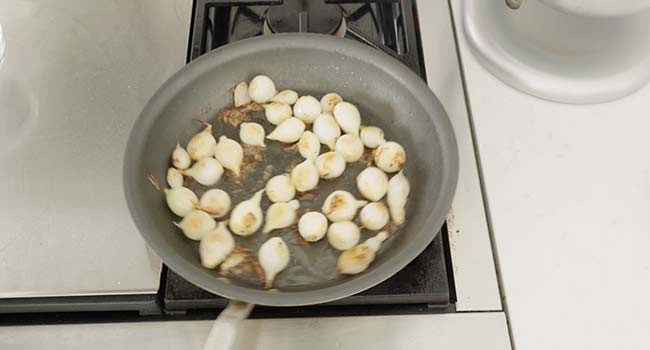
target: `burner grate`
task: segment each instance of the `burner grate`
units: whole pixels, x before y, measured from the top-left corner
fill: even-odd
[[[310,0],[306,2],[316,2],[321,9],[329,7],[339,8],[345,21],[342,36],[362,42],[385,52],[403,62],[418,74],[424,77],[424,70],[417,44],[418,35],[414,18],[415,5],[414,0],[368,0],[364,1],[342,0]],[[196,4],[192,34],[192,44],[189,59],[194,59],[203,54],[227,43],[263,34],[265,23],[270,15],[281,13],[271,7],[285,8],[284,2],[276,0],[268,1],[252,1],[198,0]],[[310,22],[306,13],[301,14],[297,13],[292,23],[303,23],[302,27],[287,25],[288,17],[284,14],[284,28],[292,28],[298,31],[308,31]],[[331,32],[331,26],[320,31]],[[291,6],[294,11],[299,6]]]

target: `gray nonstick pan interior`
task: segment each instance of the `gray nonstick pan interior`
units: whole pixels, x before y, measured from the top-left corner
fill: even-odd
[[[447,116],[437,99],[421,79],[400,62],[381,52],[353,41],[322,35],[293,33],[253,38],[234,43],[213,51],[190,63],[167,81],[151,99],[134,126],[126,150],[124,169],[125,190],[132,217],[145,239],[169,267],[192,283],[219,295],[256,304],[284,306],[320,303],[355,294],[385,280],[403,267],[420,253],[438,232],[450,207],[457,180],[458,156],[452,129]],[[171,222],[180,220],[167,209],[162,195],[147,182],[146,175],[151,173],[163,183],[169,163],[169,156],[178,138],[185,144],[191,136],[204,127],[193,119],[215,121],[219,110],[232,104],[230,88],[243,80],[247,81],[257,74],[266,74],[274,80],[279,90],[288,88],[320,98],[325,93],[334,91],[359,107],[364,125],[376,125],[385,130],[387,140],[395,140],[403,145],[407,154],[405,173],[411,184],[411,193],[407,209],[407,222],[385,243],[374,262],[364,273],[353,276],[336,275],[335,266],[338,253],[329,246],[326,239],[314,244],[301,243],[293,229],[275,231],[267,236],[260,232],[245,240],[237,237],[238,242],[253,250],[270,236],[281,236],[288,243],[292,258],[290,265],[276,278],[275,289],[270,291],[236,279],[226,281],[219,279],[216,271],[201,267],[198,252],[198,243],[187,239]],[[273,175],[285,173],[288,165],[300,159],[299,155],[282,152],[279,145],[270,141],[268,153],[251,177],[245,180],[246,186],[254,186],[266,165],[273,165]],[[359,162],[346,171],[343,177],[333,181],[321,181],[314,202],[302,201],[302,208],[318,208],[326,196],[335,189],[346,189],[361,197],[355,189],[354,177],[364,166]],[[223,134],[238,140],[238,131],[216,121],[214,132],[216,137]],[[253,193],[233,194],[233,204],[250,197]],[[223,179],[216,187],[230,190],[229,184]],[[374,233],[363,231],[362,241]],[[270,203],[264,197],[263,209]]]

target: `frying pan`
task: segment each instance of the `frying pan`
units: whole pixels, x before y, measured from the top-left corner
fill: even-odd
[[[170,268],[195,285],[224,297],[253,304],[276,306],[291,306],[321,303],[352,295],[380,283],[401,269],[422,252],[439,230],[451,205],[458,174],[458,153],[453,131],[443,107],[422,79],[400,62],[381,51],[351,40],[317,34],[291,33],[252,38],[233,43],[212,51],[191,62],[165,82],[147,104],[133,128],[126,149],[124,172],[125,193],[132,218],[146,241]],[[320,98],[325,93],[334,91],[359,107],[364,125],[377,125],[385,131],[387,139],[397,141],[403,145],[407,155],[405,173],[411,184],[406,223],[382,247],[372,265],[361,274],[308,283],[286,280],[286,286],[270,291],[241,282],[218,279],[216,273],[201,266],[198,254],[198,244],[185,238],[171,222],[178,219],[167,208],[161,195],[146,180],[147,173],[164,180],[171,152],[178,138],[184,142],[203,127],[192,119],[214,119],[218,110],[232,104],[230,88],[243,80],[247,81],[257,74],[265,74],[271,77],[279,89],[290,88],[303,94],[308,93]],[[302,248],[289,245],[293,257]],[[292,274],[285,270],[280,275],[290,278]]]

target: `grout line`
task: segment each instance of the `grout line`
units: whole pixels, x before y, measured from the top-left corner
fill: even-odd
[[[456,46],[456,50],[463,88],[465,103],[475,155],[482,198],[484,203],[486,218],[497,278],[502,306],[506,319],[510,343],[513,350],[516,349],[512,328],[507,300],[500,265],[493,227],[482,168],[481,158],[478,146],[470,100],[465,72],[462,60],[462,55],[460,50],[459,35],[454,16],[454,12],[452,0],[448,0],[452,29]]]

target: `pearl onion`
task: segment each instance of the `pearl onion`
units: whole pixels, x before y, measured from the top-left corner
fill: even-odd
[[[243,160],[243,150],[240,144],[224,135],[220,137],[215,152],[215,157],[222,165],[225,168],[232,171],[238,177],[240,172],[240,167]]]
[[[295,91],[291,90],[283,90],[273,97],[270,101],[277,102],[281,102],[288,105],[294,105],[298,98],[298,94]]]
[[[214,156],[221,164],[225,168],[235,173],[235,176],[239,176],[239,168],[241,164],[244,159],[244,151],[239,143],[235,140],[231,139],[224,135],[219,138],[219,142],[216,149],[215,148]]]
[[[305,124],[299,119],[294,117],[290,117],[278,125],[267,137],[267,139],[274,140],[286,143],[292,143],[298,141],[302,135],[305,129]]]
[[[253,101],[260,103],[264,103],[268,101],[276,95],[277,93],[274,82],[268,77],[264,75],[258,75],[252,79],[250,83],[248,92]]]
[[[338,190],[331,193],[325,200],[321,209],[328,219],[333,222],[348,221],[353,220],[356,215],[357,209],[368,203],[367,201],[355,199],[353,195],[346,191]]]
[[[310,158],[315,158],[319,155],[320,151],[320,143],[318,139],[314,133],[310,131],[304,131],[298,142],[298,149],[301,156],[307,159]]]
[[[274,203],[267,209],[263,233],[268,233],[275,229],[280,229],[288,227],[294,223],[296,219],[296,212],[300,205],[299,201],[295,199],[289,202],[280,202]]]
[[[326,145],[332,150],[334,149],[336,141],[341,134],[341,130],[334,117],[329,113],[323,113],[318,116],[314,122],[313,127],[313,131],[316,135],[321,143]]]
[[[188,152],[178,143],[172,153],[172,164],[176,169],[183,170],[188,169],[191,164],[191,158]]]
[[[220,179],[223,173],[223,168],[221,164],[217,159],[213,158],[203,158],[195,163],[192,167],[184,171],[183,170],[183,174],[191,177],[200,184],[206,186],[211,186],[216,184]]]
[[[245,122],[240,124],[240,129],[239,136],[241,141],[246,144],[254,146],[258,146],[265,147],[264,138],[265,140],[265,130],[260,124],[251,122]]]
[[[322,213],[316,212],[308,212],[301,216],[298,225],[298,229],[300,234],[306,241],[310,242],[314,242],[318,241],[323,238],[327,231],[328,226],[328,222],[326,218]]]
[[[381,199],[387,191],[388,183],[388,176],[381,170],[375,167],[368,167],[359,173],[356,178],[357,188],[364,197],[371,201],[377,201]]]
[[[180,228],[187,237],[193,240],[199,240],[216,227],[216,222],[210,215],[200,210],[193,210],[186,215],[179,223],[174,222],[175,225]]]
[[[389,219],[389,212],[384,203],[380,202],[373,202],[364,206],[361,210],[359,214],[360,219],[362,226],[370,230],[378,230],[384,227],[388,223]]]
[[[231,199],[229,195],[224,191],[220,189],[210,189],[203,194],[200,199],[199,204],[200,209],[206,212],[216,218],[220,218],[226,215],[230,209],[231,205]]]
[[[212,125],[207,125],[202,131],[196,134],[192,137],[188,143],[187,147],[187,151],[191,158],[195,160],[199,160],[204,158],[213,157],[216,146],[216,140],[212,134]]]
[[[402,169],[406,160],[406,155],[402,146],[394,141],[389,141],[376,148],[374,152],[374,159],[376,166],[385,172],[390,173],[395,172]]]
[[[405,219],[405,207],[410,190],[410,185],[406,177],[404,175],[402,170],[399,173],[391,178],[388,183],[387,197],[387,201],[392,219],[398,225],[404,224]]]
[[[344,132],[349,134],[358,135],[360,126],[361,120],[360,114],[357,108],[352,104],[348,102],[340,102],[334,107],[333,114],[337,122],[341,128]]]
[[[336,105],[337,104],[343,101],[342,97],[341,96],[337,94],[332,92],[327,94],[322,97],[320,102],[322,111],[325,112],[331,113]]]
[[[183,176],[180,170],[176,169],[177,168],[170,167],[167,172],[166,180],[169,185],[170,188],[182,187],[183,185]]]
[[[289,201],[293,199],[295,195],[295,189],[290,177],[288,174],[281,174],[273,177],[268,181],[265,188],[267,197],[273,202],[285,202]]]
[[[312,96],[301,96],[296,102],[293,109],[294,116],[300,119],[306,123],[313,123],[316,118],[321,114],[321,104],[317,99]]]
[[[176,187],[169,189],[164,189],[165,199],[168,206],[173,213],[178,216],[183,217],[190,213],[199,204],[199,200],[197,196],[189,189],[185,187]]]
[[[339,177],[344,171],[346,167],[346,163],[343,157],[338,152],[334,152],[330,151],[322,154],[316,159],[315,165],[320,177],[326,179],[333,179]]]
[[[235,245],[235,241],[232,235],[227,228],[225,222],[220,222],[215,230],[213,230],[206,234],[201,240],[199,246],[199,252],[201,263],[203,267],[211,269],[215,268],[224,261],[227,257],[234,249]]]
[[[360,160],[363,155],[364,149],[363,144],[358,136],[351,134],[346,134],[338,138],[335,145],[335,150],[342,155],[346,162],[351,163]]]
[[[271,124],[278,125],[292,116],[292,112],[291,107],[287,104],[280,102],[271,102],[271,103],[264,105],[265,111],[265,117]]]
[[[242,236],[248,236],[256,232],[261,226],[263,218],[262,210],[260,204],[262,195],[265,190],[261,190],[256,192],[253,197],[245,201],[238,203],[231,212],[229,223],[230,230],[235,234]]]
[[[249,85],[245,82],[241,82],[235,86],[233,93],[233,97],[234,105],[237,107],[243,106],[250,103],[252,100],[249,94]]]
[[[313,159],[307,159],[299,164],[295,166],[291,173],[291,179],[294,186],[297,191],[302,192],[308,191],[314,188],[318,185],[319,177],[318,172],[314,164]]]
[[[387,232],[382,231],[375,236],[358,245],[343,252],[339,257],[337,264],[337,271],[342,274],[357,274],[365,270],[375,258],[376,254],[384,240],[386,240],[388,236]]]
[[[360,137],[364,145],[369,148],[373,149],[377,147],[386,142],[383,130],[377,127],[373,126],[362,126],[360,132]]]
[[[290,253],[287,246],[281,238],[277,237],[273,237],[265,242],[260,248],[258,252],[258,258],[260,265],[264,271],[265,277],[265,287],[270,288],[277,274],[283,270],[288,264],[290,260]]]
[[[334,222],[329,227],[327,233],[327,238],[330,245],[336,249],[341,250],[345,250],[351,248],[358,243],[360,236],[360,230],[357,225],[350,221]]]

